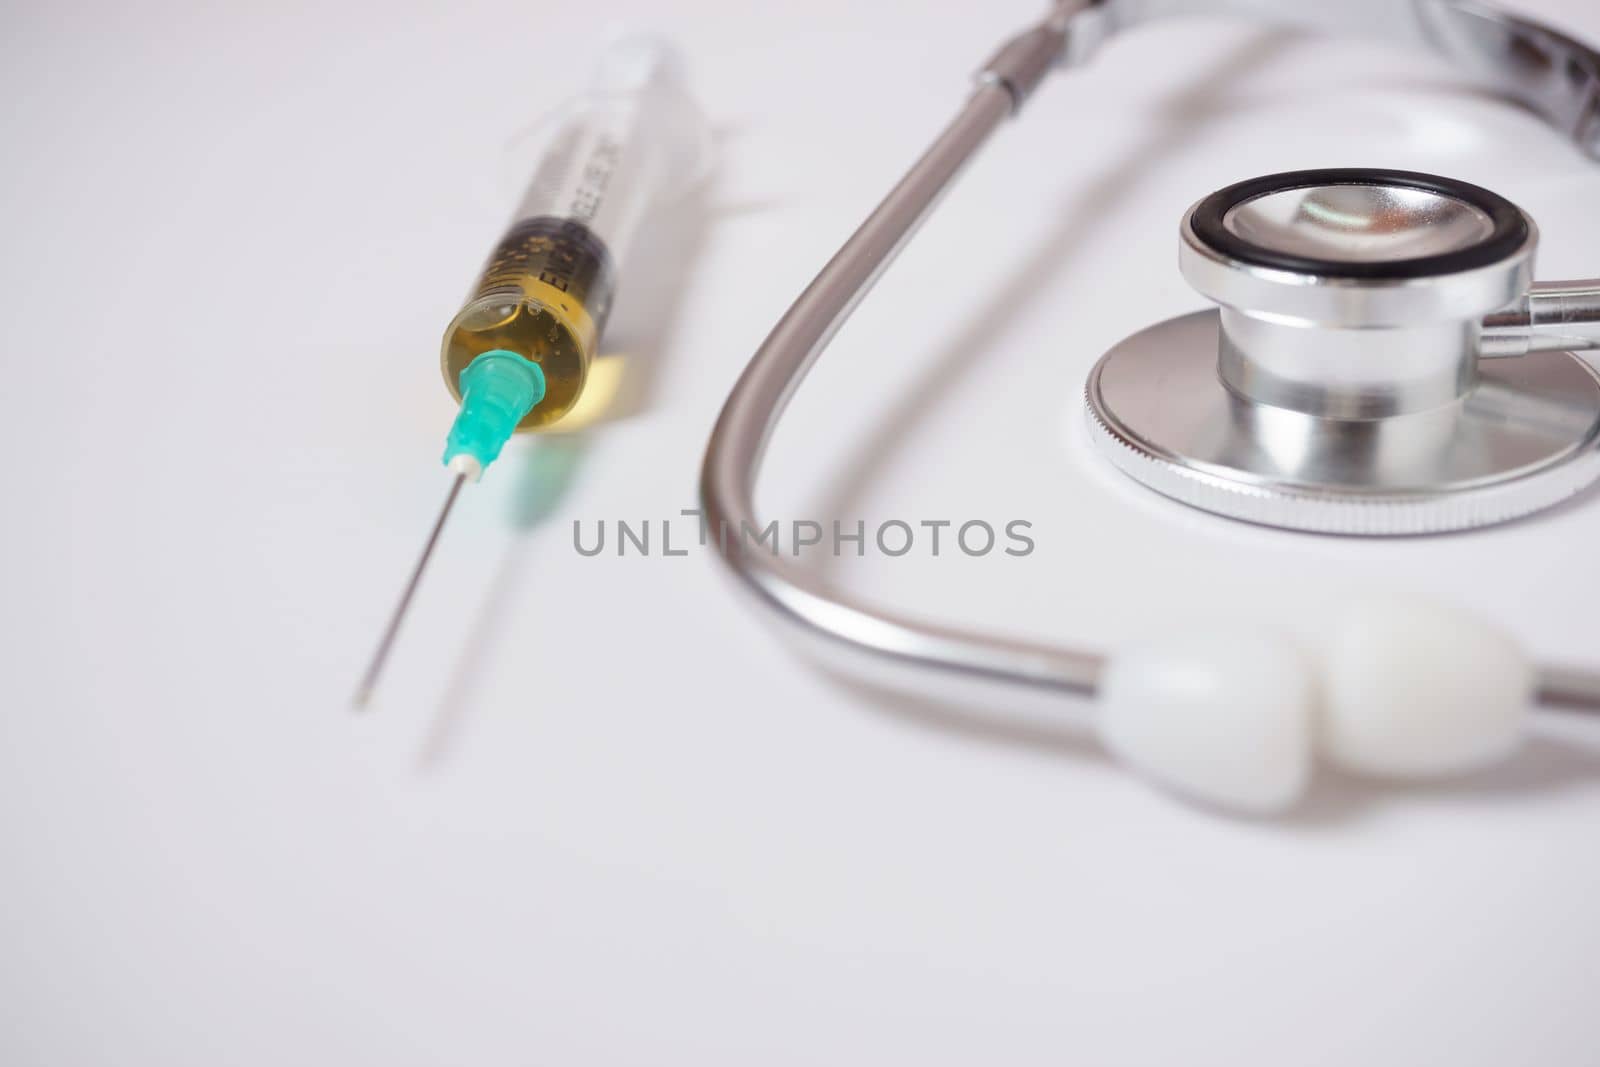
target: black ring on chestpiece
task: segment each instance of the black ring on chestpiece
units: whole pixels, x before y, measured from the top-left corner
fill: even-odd
[[[1466,182],[1426,173],[1372,168],[1333,168],[1283,172],[1234,183],[1208,196],[1193,209],[1187,223],[1196,238],[1220,254],[1246,264],[1301,273],[1349,279],[1402,280],[1456,273],[1494,264],[1517,252],[1529,237],[1529,224],[1519,208],[1494,192]],[[1494,230],[1477,244],[1455,251],[1407,259],[1370,262],[1352,262],[1316,258],[1271,249],[1243,239],[1222,225],[1227,213],[1236,206],[1265,195],[1296,189],[1330,185],[1368,185],[1418,189],[1462,201],[1483,211],[1491,220]]]

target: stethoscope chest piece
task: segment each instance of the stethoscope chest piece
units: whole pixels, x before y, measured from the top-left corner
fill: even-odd
[[[1153,490],[1206,511],[1273,526],[1345,534],[1407,534],[1469,528],[1511,519],[1558,503],[1600,477],[1600,378],[1570,349],[1594,346],[1596,282],[1532,284],[1537,229],[1518,207],[1485,189],[1432,175],[1382,170],[1295,171],[1238,183],[1199,201],[1181,224],[1180,267],[1187,281],[1220,307],[1161,322],[1120,342],[1095,365],[1085,389],[1091,436],[1113,465]]]

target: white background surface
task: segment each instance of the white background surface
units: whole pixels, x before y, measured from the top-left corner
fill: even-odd
[[[1303,811],[1283,822],[1235,821],[1183,806],[1122,773],[1087,744],[954,729],[825,679],[791,656],[722,582],[711,558],[580,558],[570,522],[661,517],[691,505],[699,453],[727,386],[772,322],[960,101],[965,74],[1036,4],[707,3],[605,5],[676,33],[720,136],[722,167],[701,201],[663,223],[672,271],[633,279],[612,334],[653,369],[642,408],[575,443],[516,448],[462,504],[371,716],[352,717],[344,703],[446,485],[436,459],[451,405],[436,372],[436,341],[512,201],[497,177],[507,139],[583,77],[592,18],[551,4],[10,7],[0,19],[3,417],[6,476],[0,741],[0,1061],[14,1065],[1079,1063],[1584,1064],[1600,1061],[1593,978],[1600,953],[1600,726],[1550,718],[1514,762],[1467,784],[1396,792],[1323,776]],[[1030,519],[1039,545],[1030,558],[847,560],[839,579],[924,614],[1093,645],[1214,618],[1266,619],[1313,633],[1321,610],[1355,586],[1398,584],[1492,615],[1546,659],[1595,661],[1600,499],[1485,533],[1385,543],[1278,534],[1192,513],[1121,482],[1089,455],[1076,418],[1082,378],[1104,347],[1155,318],[1199,306],[1175,271],[1175,223],[1187,203],[1230,180],[1297,166],[1382,165],[1441,171],[1503,191],[1539,220],[1544,278],[1598,273],[1600,170],[1527,115],[1472,93],[1426,56],[1208,21],[1141,30],[1052,85],[998,138],[819,366],[774,448],[764,507],[786,517]],[[1522,5],[1600,40],[1600,8],[1542,0]],[[571,485],[537,516],[521,498],[565,464]]]

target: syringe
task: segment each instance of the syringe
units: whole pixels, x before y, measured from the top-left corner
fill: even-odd
[[[559,423],[581,397],[615,293],[617,268],[647,211],[663,206],[700,176],[708,139],[702,117],[686,90],[680,58],[668,44],[652,36],[632,35],[618,39],[603,54],[588,92],[564,105],[552,119],[548,143],[511,225],[493,251],[466,303],[444,332],[441,360],[446,384],[461,405],[445,443],[444,464],[453,476],[446,500],[355,695],[356,707],[366,705],[444,525],[464,484],[477,481],[514,433],[543,430]]]

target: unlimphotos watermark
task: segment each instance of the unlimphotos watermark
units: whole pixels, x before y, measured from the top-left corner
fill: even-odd
[[[687,556],[693,547],[707,547],[715,535],[720,547],[744,551],[765,551],[774,555],[814,553],[865,556],[870,552],[894,558],[916,553],[934,556],[957,552],[972,558],[999,552],[1012,557],[1028,557],[1035,549],[1031,521],[1016,519],[994,524],[979,518],[960,522],[947,519],[885,520],[870,527],[865,520],[820,522],[812,520],[770,521],[758,528],[746,521],[737,531],[723,524],[716,532],[698,509],[683,509],[675,518],[599,521],[573,520],[573,546],[580,555],[590,558],[604,554],[651,556]],[[693,519],[698,530],[691,534],[677,527],[681,519]]]

